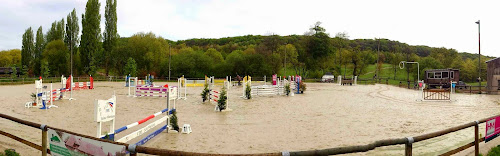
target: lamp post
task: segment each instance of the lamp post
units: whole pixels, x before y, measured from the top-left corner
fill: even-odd
[[[168,76],[169,74],[168,79],[170,82],[171,70],[171,45],[169,42],[169,71]]]
[[[73,35],[71,30],[71,26],[66,25],[66,29],[70,31],[70,34],[68,35],[70,42],[70,85],[69,83],[70,89],[70,96],[69,100],[74,100],[74,98],[72,98],[72,97],[73,89],[72,91],[73,77],[72,75],[73,71],[73,67],[72,69],[73,64],[72,60],[73,56],[73,44],[72,39]]]
[[[481,57],[480,51],[481,53],[480,44],[480,20],[478,20],[478,21],[474,23],[478,24],[478,35],[479,39],[478,37],[479,47],[479,52],[478,57],[479,55],[478,61],[479,59],[478,64],[479,72],[478,76],[479,75],[478,79],[479,85],[478,84],[479,89],[479,93],[481,93],[481,61],[480,57]]]
[[[285,48],[284,46],[285,50],[285,57],[284,70],[284,76],[287,77],[286,71],[286,67],[287,61],[286,63],[287,53],[287,46],[286,48],[287,44],[286,42],[285,44]]]
[[[379,67],[379,60],[380,56],[379,53],[380,49],[379,51],[380,47],[380,40],[378,37],[377,42],[378,40],[377,54],[377,58],[376,73],[375,71],[376,75],[377,80],[378,79],[380,74]]]

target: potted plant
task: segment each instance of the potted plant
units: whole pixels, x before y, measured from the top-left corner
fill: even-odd
[[[300,83],[300,93],[303,93],[306,89],[306,85],[302,80]]]
[[[170,124],[172,125],[172,129],[178,132],[179,132],[178,119],[176,115],[176,110],[173,110],[172,112],[172,116],[170,120]]]
[[[247,99],[251,99],[251,87],[249,83],[246,84],[245,92],[245,96]]]
[[[218,101],[217,105],[219,109],[219,111],[225,110],[227,105],[227,93],[225,87],[223,87]]]
[[[208,85],[209,84],[205,83],[204,88],[202,91],[201,95],[202,97],[203,102],[205,102],[207,99],[208,101],[209,95],[210,90],[208,88]]]
[[[33,102],[32,101],[32,106],[36,106],[37,105],[36,100],[36,95],[37,94],[33,93],[31,94],[31,98]]]

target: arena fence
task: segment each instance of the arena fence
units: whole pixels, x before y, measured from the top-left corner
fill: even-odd
[[[485,141],[484,137],[479,138],[479,124],[483,123],[492,118],[499,117],[500,115],[493,116],[454,127],[443,130],[412,137],[408,137],[382,140],[376,141],[370,144],[354,146],[338,147],[325,149],[302,151],[295,151],[291,152],[287,151],[270,153],[246,154],[220,154],[198,153],[152,148],[123,143],[115,142],[76,133],[61,129],[24,120],[20,119],[0,113],[0,117],[21,124],[42,130],[42,144],[41,146],[8,133],[0,130],[0,134],[13,139],[24,144],[41,151],[43,156],[50,154],[50,150],[47,147],[47,129],[51,129],[78,136],[85,138],[108,143],[125,146],[127,151],[134,155],[138,153],[158,155],[183,155],[187,156],[196,155],[206,156],[211,155],[250,155],[254,156],[261,155],[272,155],[276,156],[283,155],[298,156],[321,155],[333,155],[364,152],[372,150],[378,147],[397,145],[405,145],[405,150],[404,152],[406,156],[412,156],[412,144],[415,143],[440,136],[451,133],[471,127],[474,127],[475,131],[474,133],[475,137],[475,141],[462,146],[442,154],[443,155],[451,155],[459,152],[473,146],[475,147],[475,155],[479,156],[479,142]]]

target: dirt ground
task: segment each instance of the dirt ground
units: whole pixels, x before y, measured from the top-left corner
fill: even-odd
[[[191,125],[193,133],[183,134],[163,133],[149,141],[145,146],[193,152],[224,153],[254,153],[311,150],[353,145],[361,145],[384,139],[415,136],[440,130],[499,114],[500,110],[500,95],[482,95],[452,94],[453,102],[418,102],[418,91],[383,85],[339,86],[335,84],[308,83],[306,92],[292,97],[280,96],[255,96],[250,100],[241,99],[243,92],[242,87],[232,87],[229,91],[229,112],[214,112],[214,104],[202,103],[200,95],[202,87],[187,87],[187,100],[177,100],[176,105],[180,126],[186,123]],[[166,98],[142,97],[127,97],[128,91],[123,82],[95,82],[95,90],[81,90],[73,92],[74,101],[64,100],[54,102],[59,107],[46,110],[24,108],[24,103],[30,101],[30,94],[36,91],[33,84],[10,86],[0,86],[1,113],[19,118],[92,136],[96,136],[96,124],[94,120],[94,99],[108,99],[115,91],[117,96],[116,128],[130,124],[165,108]],[[473,141],[474,130],[471,128],[450,134],[413,144],[414,155],[437,155]],[[0,130],[7,132],[41,145],[41,131],[4,119],[0,119]],[[12,148],[24,155],[37,155],[41,152],[11,139],[0,135],[0,149]],[[364,153],[358,153],[352,155],[401,155],[405,152],[403,146],[388,146]],[[142,127],[138,126],[117,135],[119,138]],[[499,143],[498,139],[489,143],[490,147]],[[479,129],[484,137],[484,123]],[[470,150],[459,154],[466,155],[471,154]],[[481,153],[487,152],[485,147]],[[166,83],[156,83],[161,86]]]

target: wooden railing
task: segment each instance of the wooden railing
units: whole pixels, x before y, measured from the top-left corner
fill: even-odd
[[[449,89],[423,89],[423,99],[426,100],[450,100],[450,95],[451,93]]]
[[[250,155],[254,156],[261,155],[272,155],[276,156],[283,155],[299,156],[320,155],[332,155],[365,152],[372,150],[378,147],[397,145],[405,145],[405,156],[412,156],[412,145],[415,143],[440,136],[451,133],[471,127],[475,127],[475,141],[462,146],[447,152],[441,155],[451,155],[459,152],[473,146],[475,147],[475,155],[479,156],[479,142],[484,141],[484,138],[479,138],[479,124],[486,122],[487,120],[498,116],[494,116],[475,121],[454,127],[443,130],[412,137],[407,137],[391,139],[381,140],[368,144],[355,146],[339,147],[324,149],[303,151],[263,153],[253,154],[221,154],[199,153],[152,148],[140,146],[135,147],[128,144],[110,141],[76,133],[61,129],[27,121],[3,114],[0,114],[0,118],[3,118],[9,120],[28,126],[42,130],[42,144],[41,146],[0,130],[0,134],[8,137],[34,148],[42,151],[42,156],[44,156],[51,151],[47,149],[47,128],[49,128],[70,134],[94,140],[125,146],[127,150],[131,152],[131,155],[136,155],[136,153],[159,155],[184,155],[191,156],[198,155],[202,156],[209,155]]]

